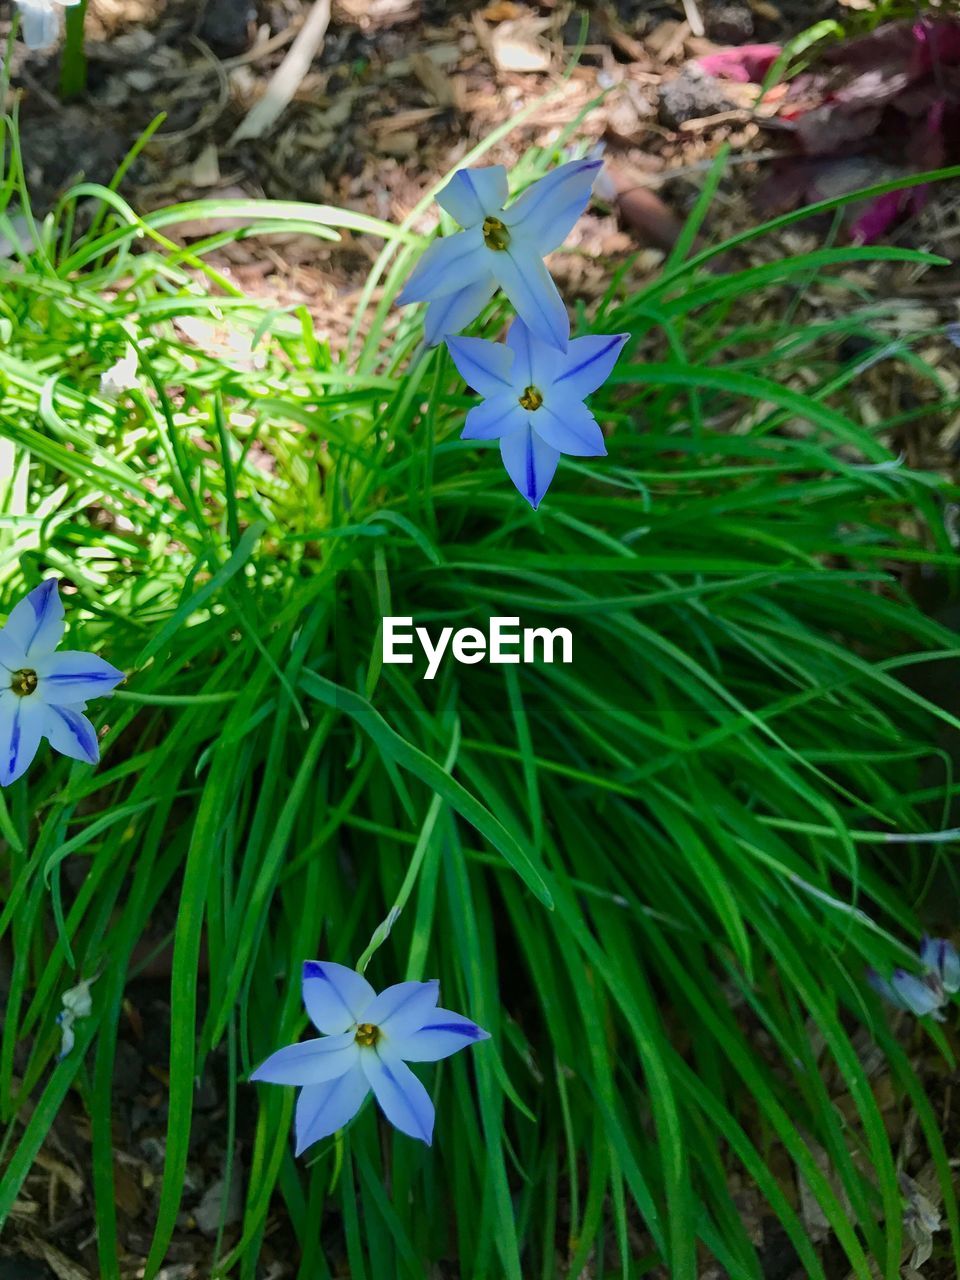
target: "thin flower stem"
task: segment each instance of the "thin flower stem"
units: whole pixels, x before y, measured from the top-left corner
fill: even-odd
[[[363,973],[373,956],[389,935],[394,924],[404,908],[415,885],[426,856],[432,845],[433,834],[443,801],[441,796],[434,795],[401,887],[388,914],[374,932],[367,947],[356,964],[357,971]],[[460,726],[458,720],[454,727],[450,746],[444,765],[444,771],[450,773],[454,766],[461,742]]]

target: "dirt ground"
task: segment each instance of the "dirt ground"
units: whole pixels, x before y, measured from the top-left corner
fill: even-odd
[[[795,154],[795,142],[774,104],[758,107],[758,86],[699,76],[695,59],[730,44],[786,42],[819,21],[831,19],[865,29],[864,0],[627,0],[582,7],[558,0],[529,5],[507,0],[336,0],[323,40],[285,111],[256,139],[233,136],[267,89],[312,6],[297,0],[192,0],[91,0],[87,19],[89,80],[87,97],[67,106],[57,100],[57,55],[16,49],[13,82],[19,101],[29,184],[36,203],[45,208],[77,177],[106,182],[133,142],[161,110],[166,118],[122,184],[124,193],[138,209],[199,197],[246,194],[336,204],[396,222],[408,215],[428,186],[490,132],[537,98],[544,103],[496,147],[485,162],[513,163],[530,144],[549,145],[582,114],[575,139],[603,142],[608,163],[598,199],[553,267],[563,290],[591,299],[604,285],[610,260],[640,251],[630,271],[637,284],[655,273],[720,146],[729,143],[732,163],[708,226],[711,237],[741,229],[778,210],[776,169]],[[250,292],[308,305],[334,340],[349,327],[355,293],[380,245],[373,237],[349,236],[330,248],[304,236],[226,250],[235,280]],[[859,154],[824,177],[823,195],[888,176],[887,157]],[[416,225],[426,231],[437,219],[432,209]],[[569,68],[580,38],[585,41],[575,68]]]

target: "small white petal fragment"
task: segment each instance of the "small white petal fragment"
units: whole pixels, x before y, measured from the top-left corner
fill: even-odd
[[[63,993],[61,999],[63,1008],[57,1019],[61,1029],[61,1050],[59,1056],[61,1060],[70,1053],[75,1043],[74,1022],[80,1018],[88,1017],[92,1011],[92,999],[90,993],[90,980],[83,980],[74,987]]]
[[[24,42],[31,49],[43,49],[49,47],[58,40],[60,32],[60,8],[78,4],[81,0],[16,0],[21,22],[21,30]]]
[[[99,389],[101,397],[115,402],[121,393],[135,388],[138,384],[137,372],[138,366],[138,355],[133,346],[128,344],[124,356],[101,375]]]

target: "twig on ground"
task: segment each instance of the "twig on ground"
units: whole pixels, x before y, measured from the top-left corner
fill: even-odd
[[[289,103],[306,74],[314,57],[322,46],[331,15],[331,0],[315,0],[314,5],[286,56],[273,75],[263,97],[254,105],[234,132],[227,145],[231,147],[244,140],[260,137],[271,127]]]
[[[685,17],[689,26],[692,35],[699,38],[705,36],[705,29],[704,24],[695,0],[682,0]]]

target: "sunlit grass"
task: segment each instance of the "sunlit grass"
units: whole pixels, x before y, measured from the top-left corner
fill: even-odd
[[[471,1277],[636,1276],[658,1267],[686,1280],[712,1255],[733,1277],[761,1278],[759,1255],[733,1197],[732,1172],[756,1186],[811,1278],[826,1276],[799,1209],[796,1178],[804,1177],[855,1277],[898,1276],[903,1238],[899,1162],[862,1061],[860,1029],[869,1027],[939,1176],[946,1222],[936,1249],[960,1261],[960,1225],[938,1117],[862,975],[864,964],[905,961],[935,872],[957,900],[948,844],[881,841],[951,826],[956,785],[938,735],[960,723],[906,682],[914,667],[958,653],[955,635],[921,613],[898,583],[897,565],[920,561],[955,587],[957,560],[944,523],[947,483],[896,463],[884,425],[863,426],[857,392],[870,356],[840,357],[848,333],[866,338],[874,355],[909,360],[875,325],[879,301],[852,297],[848,316],[757,333],[753,300],[761,289],[778,299],[854,261],[925,259],[897,249],[828,249],[754,269],[707,271],[724,246],[689,259],[695,225],[656,283],[637,295],[614,286],[591,327],[633,334],[614,376],[592,403],[609,430],[609,458],[564,462],[539,513],[528,511],[491,453],[457,439],[470,400],[445,353],[420,354],[417,317],[390,311],[420,241],[407,230],[343,211],[249,201],[190,204],[141,219],[110,193],[87,186],[70,193],[24,253],[0,264],[0,607],[53,571],[72,587],[76,634],[131,674],[115,698],[94,708],[107,732],[98,770],[41,755],[28,777],[0,797],[6,864],[1,928],[15,955],[0,1052],[6,1166],[0,1216],[7,1216],[69,1091],[89,1116],[100,1274],[119,1277],[111,1102],[122,1001],[149,945],[172,943],[170,1047],[166,1160],[147,1275],[156,1276],[183,1206],[195,1084],[217,1061],[228,1084],[221,1148],[244,1167],[243,1227],[220,1232],[216,1274],[254,1277],[270,1213],[289,1218],[303,1279],[329,1276],[341,1256],[355,1279],[421,1276],[443,1258]],[[405,908],[369,964],[373,983],[439,975],[445,1000],[494,1033],[473,1055],[421,1071],[439,1107],[432,1150],[381,1130],[369,1106],[345,1135],[293,1162],[291,1091],[246,1085],[248,1070],[302,1028],[298,967],[307,956],[355,963],[400,896]],[[305,311],[271,312],[239,296],[206,260],[225,240],[284,226],[330,238],[343,226],[385,240],[349,360],[331,352]],[[378,660],[383,613],[474,625],[496,612],[573,627],[573,667],[448,666],[431,685]],[[57,1065],[60,993],[93,975],[93,1016],[78,1023],[76,1049]],[[182,250],[163,230],[202,213],[242,216],[245,226]],[[137,351],[141,384],[114,403],[100,395],[100,377],[130,346]],[[79,200],[105,202],[92,229],[69,235]],[[213,327],[199,347],[174,322],[187,316]],[[492,307],[477,331],[496,336],[505,313]],[[6,198],[24,198],[15,156]],[[819,380],[797,391],[800,366]]]

